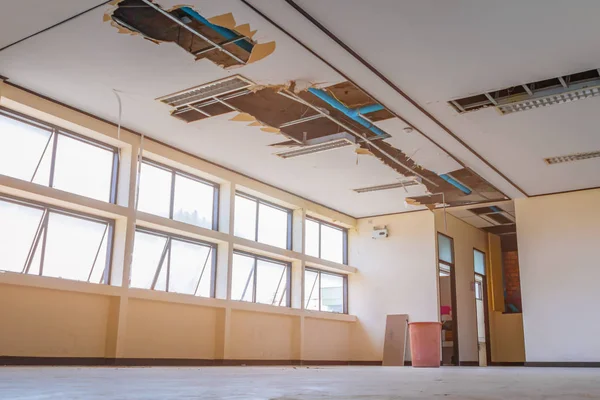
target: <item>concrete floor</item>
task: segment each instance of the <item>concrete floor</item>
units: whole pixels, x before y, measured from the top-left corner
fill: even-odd
[[[275,367],[143,368],[34,367],[0,367],[0,400],[94,399],[145,400],[187,399],[276,399],[280,400],[309,399],[501,399],[570,399],[600,399],[600,369],[520,368],[477,368],[473,367],[430,369],[367,367]]]

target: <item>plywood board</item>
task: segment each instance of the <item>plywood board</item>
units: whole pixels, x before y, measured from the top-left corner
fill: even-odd
[[[408,315],[404,314],[394,314],[386,316],[386,326],[383,356],[383,366],[404,366],[405,350],[408,322]]]

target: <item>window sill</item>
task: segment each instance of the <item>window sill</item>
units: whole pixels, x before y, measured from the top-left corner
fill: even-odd
[[[233,239],[234,248],[256,254],[266,256],[280,260],[289,262],[296,261],[305,261],[308,266],[332,272],[347,274],[357,273],[357,269],[354,267],[325,260],[298,252],[273,246],[258,242],[234,236]]]
[[[177,293],[132,288],[128,290],[128,298],[133,299],[156,301],[171,303],[193,305],[212,308],[230,309],[233,311],[252,312],[319,319],[324,319],[351,322],[357,321],[357,317],[352,315],[314,311],[304,310],[287,307],[281,307],[264,304],[222,299],[201,297]]]
[[[97,284],[73,280],[35,275],[23,274],[14,272],[0,271],[0,284],[23,286],[45,289],[74,292],[118,297],[126,291],[121,287],[114,286],[103,284]]]
[[[53,188],[37,184],[4,175],[0,175],[0,191],[1,193],[18,197],[22,199],[46,204],[52,206],[60,207],[93,215],[113,219],[124,218],[128,216],[128,209],[122,206],[79,195]]]

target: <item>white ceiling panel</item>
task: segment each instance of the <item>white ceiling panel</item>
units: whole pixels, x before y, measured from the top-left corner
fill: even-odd
[[[12,1],[4,1],[0,2],[0,49],[15,42],[49,27],[104,2],[103,0],[64,0],[54,1],[32,0],[16,0]]]

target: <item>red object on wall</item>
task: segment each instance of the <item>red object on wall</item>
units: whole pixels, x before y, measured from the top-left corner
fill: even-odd
[[[512,311],[508,305],[511,304],[518,309],[520,313],[522,310],[521,289],[520,282],[519,265],[518,256],[518,251],[502,252],[503,260],[504,292],[505,292],[505,306],[507,313]]]

